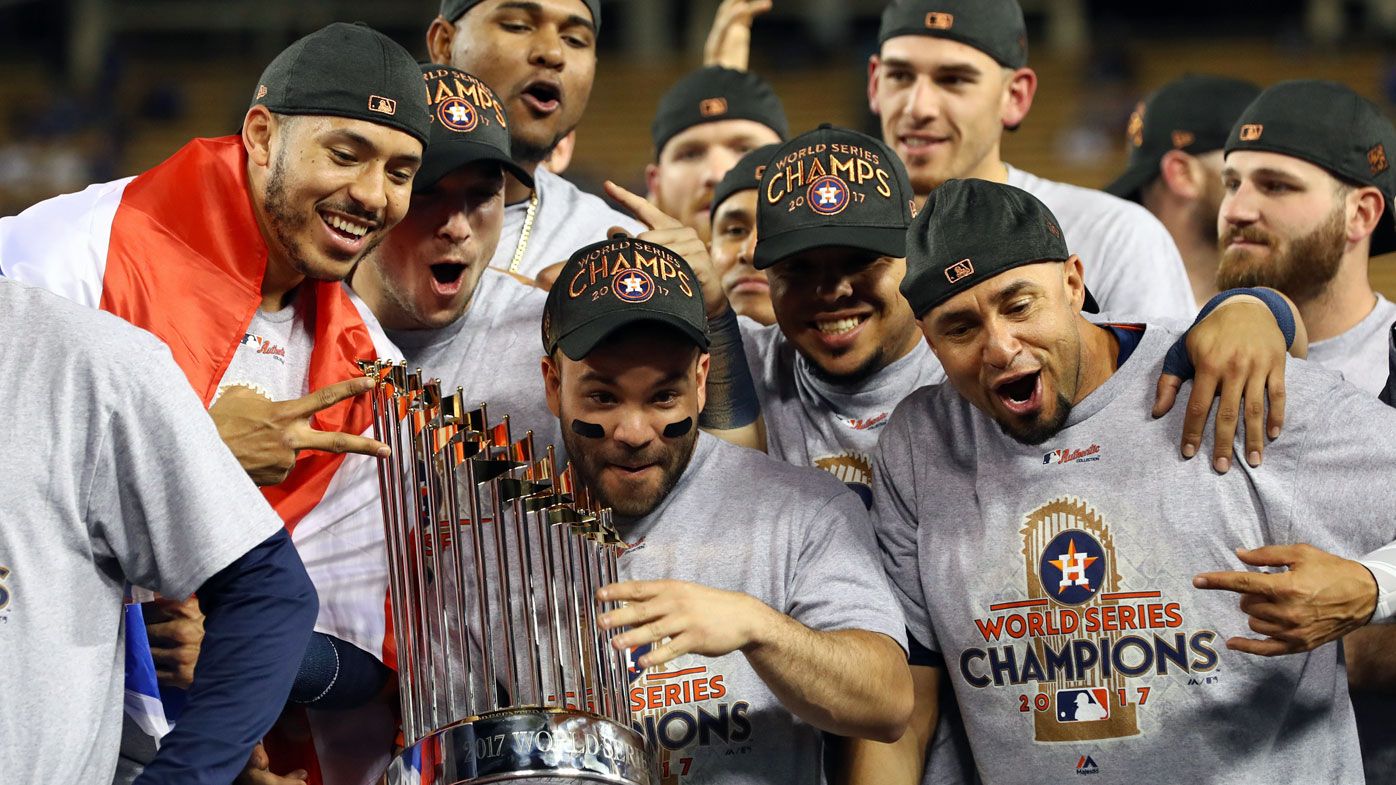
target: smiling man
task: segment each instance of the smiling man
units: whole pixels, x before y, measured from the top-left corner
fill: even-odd
[[[661,99],[651,128],[656,160],[645,168],[651,200],[667,214],[694,228],[705,241],[710,239],[715,188],[742,156],[758,147],[783,141],[788,133],[788,122],[780,100],[765,79],[751,73],[710,65],[682,77]]]
[[[871,110],[879,116],[883,140],[903,159],[919,201],[948,179],[974,177],[1012,184],[1039,197],[1062,219],[1062,230],[1075,249],[1090,261],[1087,284],[1108,312],[1190,320],[1196,310],[1185,268],[1171,237],[1159,221],[1141,207],[1101,192],[1040,178],[1004,163],[1000,147],[1005,130],[1014,131],[1026,120],[1037,88],[1037,74],[1028,66],[1027,31],[1018,0],[893,0],[882,14],[878,53],[869,58],[868,97]]]
[[[725,443],[695,427],[708,399],[710,363],[707,307],[694,271],[678,254],[638,239],[618,238],[577,250],[551,291],[542,325],[546,392],[581,483],[617,515],[617,529],[628,545],[619,558],[622,583],[602,588],[599,601],[628,600],[629,606],[602,618],[616,648],[627,649],[635,674],[630,696],[664,782],[720,782],[742,785],[782,781],[800,785],[823,783],[821,731],[889,740],[901,734],[910,705],[902,623],[878,562],[865,511],[858,498],[827,476]]]
[[[614,226],[635,234],[645,230],[638,222],[540,166],[553,149],[580,121],[591,93],[596,67],[596,39],[601,25],[600,0],[444,0],[426,35],[430,60],[475,74],[501,98],[509,120],[513,159],[534,180],[532,187],[513,177],[506,180],[504,224],[491,266],[534,279],[544,268],[565,261],[577,247],[606,238]],[[489,307],[508,308],[513,301],[507,295],[490,297]]]
[[[367,26],[335,23],[295,42],[270,63],[250,93],[251,101],[239,136],[194,140],[158,167],[139,175],[42,202],[16,217],[0,219],[0,273],[118,315],[163,339],[213,418],[223,440],[281,515],[321,598],[316,630],[376,656],[382,655],[386,569],[374,462],[388,447],[364,436],[372,427],[369,400],[354,397],[372,387],[355,364],[380,352],[339,281],[404,217],[429,126],[419,68],[406,50]],[[352,771],[361,765],[352,741],[339,763]]]
[[[1334,644],[1287,658],[1254,658],[1227,649],[1251,629],[1229,595],[1196,591],[1191,578],[1200,570],[1230,569],[1238,549],[1298,539],[1357,555],[1389,541],[1394,530],[1388,458],[1372,458],[1396,442],[1396,414],[1315,365],[1295,361],[1287,370],[1287,434],[1269,447],[1263,467],[1243,465],[1221,476],[1169,450],[1183,411],[1152,421],[1142,415],[1176,330],[1151,324],[1092,324],[1079,314],[1086,296],[1081,259],[1069,251],[1054,215],[1036,198],[1012,186],[966,179],[937,188],[909,232],[904,293],[949,382],[916,391],[898,407],[881,438],[875,468],[875,528],[923,665],[949,674],[983,781],[1023,783],[1102,772],[1128,782],[1269,781],[1278,770],[1291,781],[1361,783],[1363,776],[1340,648]],[[892,776],[877,782],[917,783],[929,730],[921,729]],[[937,679],[926,679],[917,703],[933,705]],[[1170,752],[1197,737],[1211,740],[1183,757]]]

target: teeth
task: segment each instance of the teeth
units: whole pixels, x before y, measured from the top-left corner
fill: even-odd
[[[337,216],[326,216],[325,221],[334,228],[358,238],[365,236],[368,232],[368,228],[351,223]]]
[[[842,319],[818,322],[815,324],[822,334],[834,335],[845,333],[857,327],[861,322],[860,318],[854,317]]]

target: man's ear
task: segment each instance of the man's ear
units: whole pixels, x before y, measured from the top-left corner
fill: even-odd
[[[1371,186],[1354,188],[1347,198],[1347,242],[1358,242],[1370,236],[1383,221],[1390,221],[1391,217],[1386,214],[1385,200],[1380,190]]]
[[[1084,304],[1086,288],[1084,282],[1084,264],[1078,255],[1072,254],[1064,263],[1064,285],[1071,300],[1073,312],[1080,312]]]
[[[270,148],[275,130],[276,120],[271,111],[259,103],[250,108],[244,118],[241,135],[244,146],[251,162],[257,166],[264,168],[269,166],[272,157]]]
[[[880,57],[876,54],[869,56],[868,67],[868,72],[867,93],[869,108],[872,113],[879,116],[881,115],[878,99],[878,76],[877,72],[880,64]]]
[[[449,65],[451,61],[451,54],[452,44],[457,31],[455,24],[438,15],[430,25],[426,35],[428,54],[431,61],[438,64]]]
[[[1008,77],[1005,89],[1006,93],[1001,116],[1003,126],[1009,130],[1018,128],[1026,118],[1030,110],[1038,84],[1037,76],[1031,68],[1024,67],[1014,70]]]
[[[658,164],[651,163],[646,165],[644,174],[646,182],[648,200],[653,203],[657,202],[659,195],[657,188],[659,178],[658,174],[659,170]]]
[[[1178,197],[1189,200],[1195,200],[1205,191],[1201,177],[1207,177],[1207,172],[1198,159],[1180,150],[1169,150],[1162,158],[1159,165],[1159,177],[1169,191]]]
[[[696,390],[698,402],[698,410],[700,413],[704,410],[706,403],[706,383],[710,368],[710,353],[702,352],[697,359],[696,378]]]
[[[543,378],[547,403],[550,410],[553,415],[560,418],[560,380],[559,369],[551,357],[543,356],[541,360],[540,368]]]

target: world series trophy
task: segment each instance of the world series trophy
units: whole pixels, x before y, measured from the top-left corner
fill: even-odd
[[[491,426],[485,406],[467,410],[460,390],[443,396],[439,384],[398,362],[360,362],[363,372],[377,381],[372,395],[375,437],[392,447],[391,457],[378,465],[389,572],[390,618],[395,642],[404,746],[383,774],[383,785],[473,785],[498,782],[594,782],[618,785],[652,785],[652,767],[641,735],[634,730],[627,692],[627,665],[598,624],[598,615],[615,606],[595,603],[596,589],[617,579],[618,538],[608,508],[598,510],[575,480],[571,466],[557,473],[553,445],[537,456],[531,431],[515,441],[507,416]]]

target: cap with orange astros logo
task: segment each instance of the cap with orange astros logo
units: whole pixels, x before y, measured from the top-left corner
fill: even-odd
[[[413,182],[413,191],[423,191],[435,185],[440,179],[463,166],[479,161],[495,162],[530,189],[533,184],[532,174],[513,161],[506,111],[498,96],[482,81],[465,71],[447,65],[425,64],[420,69],[431,112],[430,140],[424,151],[423,162]]]
[[[707,316],[698,279],[685,260],[665,247],[622,235],[578,249],[563,266],[546,300],[541,334],[546,354],[559,349],[572,360],[581,360],[609,336],[630,325],[642,322],[659,323],[675,328],[704,351],[708,349]]]
[[[784,144],[771,155],[762,176],[758,192],[757,241],[753,263],[756,269],[768,269],[788,257],[815,248],[837,246],[866,251],[880,256],[901,257],[905,255],[907,225],[911,222],[914,194],[902,161],[880,140],[858,132],[825,124]]]

